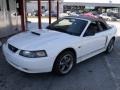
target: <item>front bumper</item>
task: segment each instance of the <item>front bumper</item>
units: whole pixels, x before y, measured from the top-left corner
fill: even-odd
[[[34,58],[28,58],[18,55],[20,54],[14,53],[8,49],[7,45],[3,45],[3,52],[8,63],[17,69],[24,72],[29,73],[36,73],[51,72],[52,70],[53,65],[54,61],[53,58],[48,57]]]

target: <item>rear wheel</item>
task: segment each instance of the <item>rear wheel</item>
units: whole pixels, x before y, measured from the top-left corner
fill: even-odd
[[[74,65],[76,57],[75,56],[73,52],[69,51],[65,51],[61,53],[57,58],[55,62],[53,67],[53,71],[57,74],[62,75],[64,75],[70,72]]]
[[[107,53],[113,52],[112,51],[114,47],[114,45],[115,39],[111,39],[107,47],[106,52]]]

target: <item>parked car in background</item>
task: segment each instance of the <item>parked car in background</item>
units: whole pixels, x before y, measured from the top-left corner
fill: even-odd
[[[59,17],[62,18],[60,17],[70,16],[66,13],[60,13]]]
[[[83,15],[92,17],[97,18],[99,18],[91,12],[87,12],[89,13],[84,13]]]
[[[100,14],[100,18],[101,17],[106,20],[109,21],[117,21],[117,18],[113,16],[108,16],[107,13],[102,13],[104,14]]]
[[[111,26],[109,25],[102,19],[86,16],[80,15],[82,16],[70,16],[61,18],[50,25],[45,29],[36,31],[29,31],[21,33],[10,38],[8,40],[3,46],[3,51],[6,59],[9,64],[21,71],[29,73],[35,73],[50,72],[52,71],[63,76],[71,71],[75,64],[79,63],[91,57],[103,52],[110,53],[113,49],[115,40],[116,28],[115,26]]]
[[[72,12],[68,15],[73,16],[78,16],[80,15],[75,12]]]
[[[82,13],[79,11],[66,11],[66,15],[67,14],[70,16],[78,16]]]
[[[38,16],[38,10],[34,10],[31,14],[33,16]],[[46,10],[41,10],[42,14],[41,13],[41,17],[42,15],[45,11]]]
[[[38,10],[34,10],[32,13],[32,16],[38,16]]]
[[[61,13],[60,12],[59,17],[72,16],[79,16],[81,14],[76,14],[79,12],[75,13],[77,12],[69,12],[69,11],[66,13]],[[32,12],[27,13],[28,16],[38,16],[38,10],[35,10]],[[44,11],[43,13],[42,11],[42,16],[47,16],[48,18],[49,14],[49,11]],[[53,17],[57,17],[57,12],[55,12],[51,11],[51,16]]]
[[[108,12],[107,15],[109,16],[113,16],[117,18],[118,19],[120,19],[119,13],[113,12]]]
[[[51,12],[51,16],[53,17],[57,17],[57,13],[52,11]],[[49,16],[49,11],[47,11],[43,13],[42,16]]]
[[[11,17],[12,15],[14,17],[19,15],[16,11],[12,11],[11,13]]]

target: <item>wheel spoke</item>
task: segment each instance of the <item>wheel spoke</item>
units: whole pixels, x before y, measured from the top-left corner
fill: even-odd
[[[69,57],[66,61],[66,63],[69,63],[71,60]]]
[[[70,65],[68,64],[64,65],[67,67],[65,68],[69,68]]]
[[[68,54],[64,56],[63,57],[61,60],[59,65],[60,71],[64,73],[64,72],[68,72],[72,67],[73,61],[72,63],[73,59],[72,56],[69,54]]]
[[[113,43],[114,45],[113,41],[111,41],[108,47],[109,52],[111,52],[113,48]]]
[[[60,67],[62,68],[60,68],[63,72],[65,69],[65,65],[61,65]]]
[[[62,62],[60,62],[60,66],[64,65],[64,63]]]

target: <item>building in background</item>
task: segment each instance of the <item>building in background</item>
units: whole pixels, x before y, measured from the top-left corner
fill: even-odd
[[[19,5],[17,0],[0,0],[0,38],[3,37],[16,33],[20,31],[20,17],[18,11]]]
[[[59,4],[60,10],[59,8],[59,13],[65,13],[69,11],[74,12],[80,13],[86,11],[93,11],[91,10],[98,11],[99,13],[103,13],[110,12],[118,14],[116,15],[120,17],[120,1],[118,0],[99,0],[101,1],[95,0],[59,0]],[[27,3],[27,10],[28,12],[32,12],[36,10],[37,10],[37,1],[33,0],[35,1],[31,1]],[[48,11],[48,0],[43,0],[42,3],[42,8],[44,14],[44,11]],[[52,11],[55,12],[56,12],[56,4],[54,0],[52,2]]]
[[[30,13],[38,10],[37,2],[38,4],[37,0],[29,0],[31,1],[27,2],[27,12]],[[48,0],[42,0],[41,4],[42,6],[42,11],[44,14],[44,12],[49,10]],[[58,0],[51,0],[52,6],[51,11],[56,13],[57,11],[57,5],[56,1]],[[63,11],[63,3],[62,2],[64,1],[60,0],[59,1],[59,6],[60,12],[58,13],[62,13]]]
[[[37,10],[36,13],[40,12],[39,14],[38,20],[39,22],[38,21],[39,26],[41,22],[40,17],[41,19],[40,13],[41,13],[40,8],[41,9],[40,7],[38,11],[38,8],[42,0],[39,0],[39,2],[38,4],[38,0],[36,0],[32,1],[34,0],[0,0],[0,38],[11,35],[17,33],[21,31],[23,31],[27,30],[27,12],[32,12],[36,10]],[[42,1],[46,3],[44,4],[43,2],[42,10],[46,10],[44,11],[48,10],[49,7],[50,13],[48,13],[48,16],[51,12],[51,10],[50,3],[52,3],[47,1],[49,0],[44,0]],[[52,5],[52,7],[55,7],[51,9],[53,10],[53,9],[55,10],[56,8],[56,12],[59,11],[58,8],[58,3],[59,3],[57,0],[56,5]],[[50,20],[51,16],[49,16],[49,22],[52,21]],[[26,1],[29,5],[28,7],[26,3]],[[56,0],[52,0],[50,1],[54,1]],[[36,1],[35,3],[34,5],[34,1],[35,1]],[[58,13],[57,16],[58,18]]]
[[[115,13],[120,17],[120,0],[99,0],[101,1],[97,0],[63,0],[63,12],[70,11],[81,11],[79,12],[88,11],[94,11],[92,10],[97,11],[100,13],[112,12]]]
[[[37,16],[38,10],[38,0],[5,0],[0,0],[0,38],[3,37],[16,33],[22,30],[24,31],[25,30],[27,26],[26,21],[26,12],[25,14],[26,10],[29,16],[29,13],[36,13]],[[116,17],[120,18],[120,0],[99,0],[101,1],[95,0],[59,0],[59,13],[74,12],[80,14],[86,11],[97,11],[97,13],[102,14],[100,13],[104,13],[115,14],[116,16]],[[48,16],[49,14],[49,5],[48,0],[42,0],[41,5],[42,11],[42,15],[44,16]],[[52,8],[51,13],[54,17],[55,16],[59,14],[56,14],[57,10],[57,5],[56,0],[51,0]],[[25,1],[28,3],[26,5]],[[20,3],[21,1],[21,5]],[[21,18],[22,17],[24,18]]]

